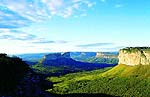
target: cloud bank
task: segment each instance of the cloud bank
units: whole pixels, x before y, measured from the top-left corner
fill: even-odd
[[[96,3],[91,0],[0,0],[0,28],[18,28],[26,26],[28,26],[33,23],[45,21],[50,19],[54,16],[58,16],[66,18],[71,16],[79,14],[79,15],[84,13],[85,15],[85,10],[91,7]]]
[[[93,44],[89,44],[77,45],[77,47],[91,47],[104,46],[109,45],[113,45],[113,43],[91,43]]]
[[[35,41],[31,43],[66,43],[66,41],[62,40],[57,41],[59,40],[54,41],[48,40],[41,37],[40,38],[35,35],[32,35],[32,32],[28,32],[19,30],[21,28],[25,27],[29,27],[33,24],[39,23],[40,22],[44,22],[56,16],[67,18],[73,16],[73,15],[86,16],[86,10],[91,7],[94,6],[95,2],[92,0],[0,0],[0,39],[15,40],[26,41],[31,40]]]

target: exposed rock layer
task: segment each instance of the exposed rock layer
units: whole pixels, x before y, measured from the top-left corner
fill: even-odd
[[[117,58],[118,56],[118,54],[117,53],[109,52],[97,52],[96,55],[97,58]]]
[[[119,57],[118,55],[119,60],[119,64],[123,64],[135,66],[133,65],[150,65],[150,48],[148,47],[129,47],[127,48],[121,49],[119,52]]]
[[[52,53],[44,56],[44,60],[55,60],[61,58],[70,58],[70,52],[67,52],[63,53]]]

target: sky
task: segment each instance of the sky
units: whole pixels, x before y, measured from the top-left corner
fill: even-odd
[[[122,48],[126,47],[145,46],[150,46],[150,0],[0,0],[0,53],[15,54],[30,53],[53,52],[81,51],[90,52],[90,51],[94,52],[98,52],[117,51]]]

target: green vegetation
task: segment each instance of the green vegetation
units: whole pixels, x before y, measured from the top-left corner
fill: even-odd
[[[86,57],[88,58],[84,58],[76,59],[79,61],[92,63],[96,63],[107,64],[117,64],[118,62],[118,58],[105,58],[91,57]]]
[[[91,71],[89,72],[82,72],[64,75],[65,76],[55,77],[48,77],[47,80],[51,81],[54,83],[55,83],[53,88],[46,90],[52,93],[63,94],[85,93],[91,93],[93,94],[102,93],[110,95],[118,96],[131,97],[150,97],[150,65],[140,66],[142,65],[134,66],[129,66],[120,64],[115,67],[111,69],[109,68]]]
[[[89,79],[90,80],[92,78],[98,78],[100,73],[104,72],[111,69],[113,67],[107,67],[109,68],[95,70],[91,71],[86,71],[74,73],[72,73],[59,77],[49,77],[46,79],[53,82],[57,82],[62,81],[67,82],[69,80],[75,81],[76,80],[77,81],[85,79],[88,80]]]
[[[44,66],[40,63],[37,64],[30,67],[35,71],[35,72],[44,74],[53,73],[57,72],[57,73],[63,70],[65,68],[61,66],[58,67],[57,65],[57,67],[53,66]]]
[[[127,47],[122,49],[120,49],[126,51],[126,53],[133,53],[139,51],[143,51],[150,52],[150,47]]]
[[[127,52],[125,53],[134,53],[140,50],[138,49],[140,48],[131,48],[133,47],[129,48],[130,47],[127,48],[121,49]]]
[[[118,62],[118,58],[98,58],[94,57],[96,58],[89,58],[88,57],[87,62],[94,63],[99,63],[112,64],[117,64]]]
[[[9,95],[9,93],[13,93],[11,92],[16,90],[13,90],[17,88],[16,87],[19,81],[23,79],[24,77],[24,76],[29,69],[28,65],[26,64],[20,59],[16,57],[9,57],[5,54],[0,54],[0,79],[1,77],[0,84],[0,95]]]
[[[116,66],[115,67],[108,71],[102,74],[103,77],[125,77],[132,78],[133,77],[141,79],[150,79],[150,72],[149,68],[150,70],[150,65],[142,65],[130,66],[121,64]]]

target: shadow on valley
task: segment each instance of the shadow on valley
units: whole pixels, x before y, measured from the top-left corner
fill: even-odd
[[[107,96],[111,97],[113,96],[102,94],[64,94],[66,95],[52,94],[51,93],[44,91],[47,89],[53,88],[53,83],[50,82],[44,79],[48,76],[44,74],[40,74],[35,72],[31,69],[29,67],[25,62],[21,59],[17,57],[10,57],[6,55],[8,54],[0,54],[0,79],[1,77],[0,84],[0,96],[5,97],[88,97],[95,96],[102,97]]]
[[[30,69],[26,63],[25,63],[20,59],[16,57],[12,57],[12,58],[9,57],[5,54],[0,54],[0,79],[1,77],[0,84],[0,95],[6,94],[7,92],[7,94],[11,93],[12,90],[15,90],[17,85],[19,81],[23,79],[25,75]]]
[[[60,95],[54,94],[53,93],[54,97],[117,97],[117,96],[113,96],[105,94],[68,94]],[[118,96],[118,97],[119,97],[120,96]]]
[[[67,52],[62,54],[60,53],[54,53],[45,55],[38,63],[33,65],[34,64],[29,64],[32,69],[36,72],[44,74],[49,74],[49,76],[58,76],[70,73],[73,73],[83,71],[88,71],[92,70],[99,69],[107,67],[112,67],[116,65],[116,63],[109,64],[105,63],[97,63],[83,62],[75,60],[70,56],[70,52]],[[108,61],[107,59],[106,61]]]
[[[47,86],[51,87],[52,85],[53,84],[45,80],[45,76],[40,74],[38,74],[32,71],[26,63],[22,61],[22,59],[15,57],[10,57],[6,55],[8,54],[0,54],[0,79],[1,77],[0,84],[0,96],[5,97],[38,97],[38,95],[46,95],[46,92],[43,90],[47,88]]]

